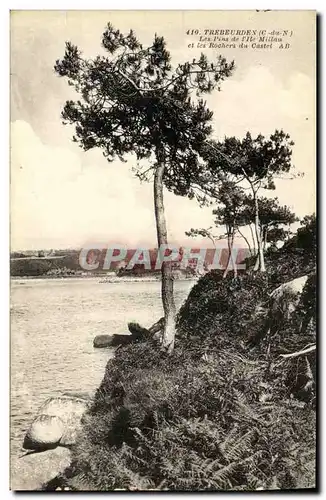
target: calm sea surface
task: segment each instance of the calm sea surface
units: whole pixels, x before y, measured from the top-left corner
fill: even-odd
[[[134,321],[148,327],[162,316],[162,307],[160,299],[160,282],[99,283],[99,279],[72,279],[40,279],[12,281],[11,290],[11,447],[13,457],[20,453],[24,434],[40,406],[48,397],[67,392],[86,392],[92,394],[101,382],[107,360],[114,354],[111,349],[93,349],[93,336],[100,334],[127,333],[127,322]],[[176,281],[175,286],[175,295],[177,306],[181,305],[193,285],[191,281]]]

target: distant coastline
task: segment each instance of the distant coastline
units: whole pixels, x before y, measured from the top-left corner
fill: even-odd
[[[108,278],[104,275],[105,276],[95,275],[82,275],[84,276],[76,275],[56,276],[52,275],[41,275],[37,276],[10,276],[10,281],[39,280],[73,280],[71,279],[80,280],[86,280],[90,279],[97,280],[99,284],[114,284],[124,282],[161,282],[160,276],[156,277],[145,276],[141,277],[131,277],[126,276],[118,277],[112,277]],[[183,276],[181,277],[175,277],[175,281],[194,281],[197,279],[195,276],[189,277]]]
[[[85,269],[81,266],[79,256],[80,252],[76,250],[66,251],[60,256],[60,251],[54,250],[48,253],[42,250],[37,251],[31,254],[20,252],[12,252],[10,256],[10,274],[12,278],[19,279],[34,279],[39,278],[44,279],[51,278],[55,279],[70,278],[89,279],[95,277],[106,282],[118,282],[125,281],[129,282],[138,281],[160,281],[161,277],[161,272],[156,267],[157,253],[155,249],[151,249],[151,256],[150,267],[144,269],[144,264],[134,264],[131,269],[127,265],[131,260],[136,250],[129,250],[129,255],[122,264],[117,261],[111,262],[109,269],[106,260],[106,251],[98,252],[94,258],[97,263],[94,269]],[[195,258],[193,262],[189,262],[186,269],[179,269],[180,261],[176,262],[174,272],[176,280],[192,278],[196,275],[196,269],[197,261]]]

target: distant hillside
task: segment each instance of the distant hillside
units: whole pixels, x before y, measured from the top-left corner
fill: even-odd
[[[90,250],[87,257],[87,264],[94,264],[98,263],[98,268],[91,270],[86,270],[82,268],[79,261],[80,255],[80,250],[68,250],[64,253],[61,251],[52,251],[50,255],[42,251],[34,252],[32,256],[22,252],[11,254],[10,270],[12,276],[38,276],[75,275],[87,274],[96,275],[104,275],[108,272],[113,271],[119,276],[133,275],[137,276],[156,275],[161,272],[155,268],[158,252],[156,248],[149,249],[150,262],[146,265],[138,264],[128,270],[128,265],[135,255],[137,249],[129,249],[123,261],[119,260],[110,263],[110,267],[104,269],[106,258],[106,250]],[[180,247],[178,260],[174,263],[174,268],[185,275],[194,274],[197,263],[197,259],[189,259],[188,265],[186,269],[180,269],[180,265],[183,255],[183,251]],[[207,249],[206,254],[205,265],[206,269],[213,264],[215,249]],[[227,248],[222,248],[219,257],[219,261],[222,268],[226,267],[228,253]],[[246,249],[240,249],[237,261],[238,263],[242,262],[246,253]],[[118,251],[113,253],[113,256],[118,255]],[[193,251],[198,251],[194,247]]]

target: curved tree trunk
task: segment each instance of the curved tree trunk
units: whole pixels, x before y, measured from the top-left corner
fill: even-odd
[[[165,319],[165,323],[163,333],[162,346],[170,352],[174,349],[175,329],[175,325],[176,309],[174,301],[173,288],[173,279],[171,262],[163,262],[161,270],[162,277],[161,290],[161,294]],[[163,177],[165,166],[164,161],[158,159],[158,165],[155,172],[154,179],[154,203],[157,233],[158,251],[162,245],[167,244],[167,233],[163,197]]]
[[[247,237],[245,237],[241,230],[240,230],[238,225],[237,229],[241,237],[243,238],[247,245],[249,252],[251,258],[253,254],[252,248],[249,241]]]

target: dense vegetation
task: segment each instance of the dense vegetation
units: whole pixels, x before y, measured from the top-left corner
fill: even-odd
[[[79,263],[79,252],[76,250],[66,250],[64,255],[60,255],[60,252],[56,252],[56,255],[49,258],[42,256],[28,256],[23,253],[18,254],[13,253],[11,256],[10,269],[11,276],[27,277],[30,276],[34,277],[50,275],[50,276],[61,275],[80,274],[83,270]]]
[[[267,257],[269,273],[246,273],[234,278],[229,274],[224,280],[216,270],[206,274],[194,287],[178,315],[178,334],[173,354],[162,353],[154,340],[118,348],[115,357],[108,362],[104,378],[96,394],[93,406],[85,418],[82,436],[72,451],[73,461],[63,478],[65,484],[76,490],[152,489],[165,490],[241,490],[311,488],[315,486],[316,369],[315,352],[287,359],[278,356],[283,353],[291,353],[315,342],[316,322],[316,283],[314,270],[316,247],[316,218],[304,219],[304,225],[282,251],[273,252]],[[264,335],[268,313],[266,307],[268,292],[283,282],[301,275],[310,273],[298,306],[290,321],[280,316],[277,329],[271,336]],[[300,331],[303,319],[311,318],[307,327]]]

